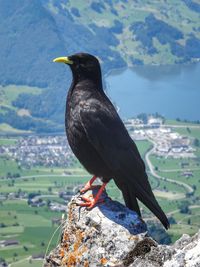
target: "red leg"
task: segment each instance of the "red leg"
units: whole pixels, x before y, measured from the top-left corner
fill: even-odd
[[[92,209],[97,203],[102,202],[104,201],[103,197],[102,199],[100,198],[107,184],[108,183],[103,183],[103,184],[100,188],[96,196],[94,197],[96,198],[91,198],[93,197],[89,198],[83,197],[81,198],[86,202],[84,203],[79,203],[80,206],[84,206],[90,208],[88,209]]]
[[[88,181],[82,189],[80,189],[80,193],[84,193],[89,190],[93,188],[92,187],[93,182],[98,178],[95,176],[93,176],[91,180]]]

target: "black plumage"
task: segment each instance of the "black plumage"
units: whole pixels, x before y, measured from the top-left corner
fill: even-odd
[[[94,56],[84,53],[79,53],[66,58],[63,60],[54,60],[57,62],[63,62],[69,65],[72,71],[73,77],[72,83],[68,93],[66,105],[66,131],[69,144],[72,150],[76,156],[89,173],[101,178],[103,182],[107,182],[113,178],[118,187],[122,192],[126,206],[141,215],[137,200],[138,199],[148,207],[158,218],[162,223],[166,229],[169,228],[169,223],[167,218],[155,198],[148,180],[143,161],[134,142],[129,135],[123,123],[111,102],[103,91],[102,81],[100,65],[98,61]]]

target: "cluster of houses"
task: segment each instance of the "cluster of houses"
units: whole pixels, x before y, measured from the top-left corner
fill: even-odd
[[[60,199],[64,200],[65,205],[54,201],[49,201],[49,204],[47,204],[47,201],[43,200],[41,195],[40,194],[32,195],[34,196],[28,199],[28,204],[32,207],[41,207],[47,205],[48,205],[48,208],[52,211],[62,212],[66,211],[66,208],[68,203],[71,199],[75,191],[77,191],[77,186],[69,186],[65,189],[67,190],[62,190],[58,192],[58,195]]]
[[[0,240],[0,247],[5,247],[10,246],[19,245],[19,241],[17,240],[12,239],[8,240]]]
[[[136,119],[131,119],[127,121],[126,125],[130,132],[131,136],[133,140],[147,140],[149,139],[154,142],[155,146],[154,153],[159,156],[167,157],[180,158],[191,158],[195,157],[195,149],[191,146],[191,141],[188,137],[180,135],[179,133],[175,132],[169,127],[165,127],[161,118],[149,117],[148,121],[144,124],[142,120]]]
[[[149,138],[155,142],[155,148],[154,153],[160,156],[166,157],[181,158],[195,158],[195,153],[194,155],[195,150],[191,145],[191,140],[187,137],[183,136],[178,133],[174,132],[172,132],[170,128],[160,128],[155,130],[153,129],[145,131],[148,137]]]
[[[0,147],[0,155],[5,154],[11,158],[17,160],[18,164],[31,167],[34,166],[41,166],[56,167],[63,166],[67,167],[71,165],[73,161],[73,155],[71,149],[70,149],[65,136],[46,136],[42,137],[38,136],[31,136],[19,138],[18,142],[13,146],[9,145],[9,146],[5,145]]]

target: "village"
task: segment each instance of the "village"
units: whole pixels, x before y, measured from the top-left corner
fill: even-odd
[[[68,167],[71,165],[74,158],[71,149],[70,149],[65,136],[30,136],[26,137],[20,137],[15,145],[11,146],[5,146],[7,145],[0,146],[0,156],[5,155],[17,161],[19,165],[30,167],[36,166],[55,167],[59,167],[63,166]]]
[[[194,147],[192,147],[192,143],[191,139],[176,132],[170,127],[163,124],[163,120],[160,118],[156,118],[151,116],[148,119],[147,123],[143,123],[143,121],[138,119],[130,119],[126,121],[126,126],[130,133],[133,140],[137,141],[144,140],[148,140],[154,144],[154,154],[165,158],[169,157],[176,158],[194,158],[196,157],[194,153],[195,151]]]
[[[4,145],[0,146],[0,156],[5,155],[17,161],[19,166],[20,165],[27,167],[39,166],[52,167],[69,167],[73,163],[74,157],[72,152],[67,142],[66,136],[38,136],[20,137],[15,145],[10,146]],[[138,119],[130,119],[125,121],[125,124],[133,140],[137,141],[144,140],[149,140],[155,145],[154,153],[159,156],[178,158],[195,158],[195,150],[191,144],[191,140],[187,137],[183,136],[176,132],[175,133],[171,127],[164,126],[162,118],[156,118],[151,116],[146,123]]]

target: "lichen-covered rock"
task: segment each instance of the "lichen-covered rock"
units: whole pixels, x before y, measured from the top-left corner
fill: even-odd
[[[46,259],[45,266],[52,267],[58,266],[77,267],[96,267],[100,266],[131,267],[184,267],[200,267],[200,232],[192,237],[185,235],[173,245],[169,246],[165,245],[160,245],[147,235],[146,229],[146,225],[136,213],[130,210],[123,205],[110,199],[104,191],[104,203],[99,204],[91,210],[81,207],[76,204],[80,200],[78,195],[74,196],[68,206],[68,217],[62,228],[62,232],[60,244],[49,255]],[[87,195],[92,193],[87,191]]]
[[[84,207],[80,207],[76,203],[80,201],[78,195],[74,196],[68,206],[68,217],[66,222],[63,227],[60,245],[47,257],[47,262],[49,262],[49,266],[99,266],[113,266],[122,264],[124,262],[127,266],[131,263],[134,256],[149,251],[151,246],[155,246],[155,242],[147,237],[145,237],[147,229],[145,224],[138,215],[121,204],[108,198],[106,192],[103,193],[104,202],[99,204],[91,210]],[[143,244],[145,239],[147,243]],[[91,192],[87,192],[87,194],[91,194]]]
[[[200,265],[200,231],[192,237],[189,237],[191,236],[184,234],[178,241],[177,240],[173,246],[174,250],[174,254],[172,258],[164,263],[164,267],[183,267],[181,266],[188,267],[199,267]]]
[[[200,267],[200,230],[197,234],[192,237],[185,234],[171,246],[159,245],[155,247],[151,247],[150,253],[147,253],[141,257],[135,258],[134,262],[129,267],[159,267],[161,266],[166,267]]]

